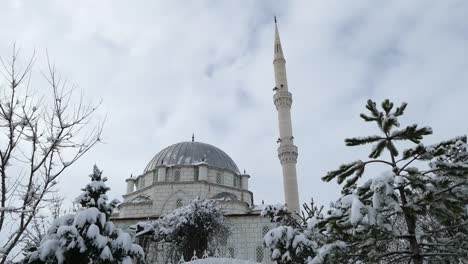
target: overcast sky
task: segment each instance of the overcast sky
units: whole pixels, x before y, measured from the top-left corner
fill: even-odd
[[[84,0],[78,1],[41,1],[3,0],[0,5],[0,56],[9,56],[13,42],[21,47],[25,57],[36,49],[38,70],[44,68],[46,48],[61,74],[74,82],[91,101],[104,100],[99,115],[108,115],[103,138],[106,142],[96,147],[61,178],[61,194],[68,199],[75,197],[86,183],[93,164],[97,163],[108,177],[112,197],[120,198],[125,191],[125,180],[131,174],[138,175],[157,152],[170,144],[190,140],[193,131],[197,140],[217,146],[230,155],[241,169],[251,174],[250,187],[257,202],[277,203],[283,201],[282,176],[275,143],[278,136],[277,115],[272,99],[274,82],[272,61],[274,29],[273,16],[277,15],[287,66],[289,87],[294,99],[292,111],[294,137],[299,148],[298,177],[301,201],[306,202],[312,197],[323,204],[335,199],[340,190],[335,183],[323,183],[320,178],[343,163],[366,157],[369,149],[344,147],[344,137],[361,136],[376,132],[372,125],[364,123],[358,117],[369,97],[379,101],[385,98],[409,103],[402,125],[416,123],[432,126],[435,133],[425,141],[429,143],[468,133],[468,0],[424,1],[149,1]]]

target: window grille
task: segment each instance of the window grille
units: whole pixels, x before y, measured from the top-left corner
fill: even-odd
[[[256,260],[259,264],[260,263],[263,261],[264,255],[264,251],[263,247],[260,246],[256,248]]]
[[[262,230],[262,233],[264,237],[268,232],[270,229],[268,226],[264,226]]]
[[[223,179],[221,173],[218,172],[216,175],[216,183],[219,184],[223,184]]]
[[[194,180],[197,181],[199,180],[199,167],[195,167],[194,170]]]
[[[221,245],[224,246],[227,244],[227,237],[226,236],[222,236],[220,242]]]
[[[234,179],[233,186],[239,188],[241,187],[241,180],[240,176],[236,175],[234,175],[233,181]]]
[[[181,169],[177,168],[174,173],[174,181],[180,181],[180,170]]]
[[[181,199],[177,199],[176,202],[176,208],[179,208],[183,206],[183,203]]]
[[[235,256],[235,252],[234,248],[230,247],[229,249],[228,247],[228,254],[230,258],[234,258]]]

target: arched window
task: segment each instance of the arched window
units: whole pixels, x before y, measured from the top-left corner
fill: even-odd
[[[179,208],[183,206],[183,204],[182,199],[177,199],[176,202],[176,208]]]
[[[176,168],[178,169],[175,169],[174,174],[174,181],[180,181],[180,168]]]
[[[223,180],[222,176],[220,172],[219,171],[216,175],[216,183],[219,184],[223,184]]]
[[[260,246],[256,248],[256,262],[261,263],[263,261],[264,255],[264,251],[263,247]]]
[[[199,179],[199,167],[194,167],[194,181],[198,181]]]

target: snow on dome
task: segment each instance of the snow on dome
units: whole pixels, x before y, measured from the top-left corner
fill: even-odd
[[[240,174],[238,167],[232,159],[222,150],[214,146],[200,142],[181,142],[167,147],[162,150],[149,162],[144,171],[145,173],[154,169],[162,165],[170,166],[179,165],[198,165],[201,163],[205,163],[209,166],[216,168],[229,170],[237,174]]]

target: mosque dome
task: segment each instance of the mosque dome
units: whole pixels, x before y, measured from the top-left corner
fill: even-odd
[[[197,165],[201,163],[204,163],[211,167],[228,170],[236,174],[240,174],[238,167],[229,155],[228,155],[222,150],[212,145],[195,141],[190,142],[182,142],[168,146],[155,155],[145,168],[144,173],[151,171],[162,165],[169,166],[180,165],[184,166]]]

